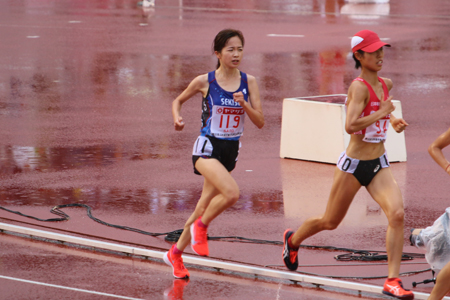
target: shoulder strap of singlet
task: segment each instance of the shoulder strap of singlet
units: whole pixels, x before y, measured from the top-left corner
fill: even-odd
[[[247,74],[241,71],[240,70],[241,80],[242,80],[247,84],[248,84],[247,75]]]
[[[213,81],[215,81],[216,80],[215,75],[215,70],[208,73],[208,81],[210,85]]]
[[[209,85],[216,80],[215,75],[215,70],[208,73],[208,79]],[[204,99],[207,99],[210,93],[210,86],[208,86],[208,90],[206,96],[205,95]]]
[[[368,88],[370,93],[371,90],[372,92],[373,90],[373,89],[371,85],[365,80],[362,78],[358,77],[353,80],[354,81],[358,81],[363,82]]]
[[[383,100],[387,99],[389,96],[389,91],[386,84],[382,78],[380,77],[378,77],[378,79],[382,84],[382,86],[384,94],[384,98]],[[368,88],[369,89],[369,93],[371,93],[375,94],[375,93],[371,85],[366,81],[362,78],[358,77],[353,80],[354,81],[360,81],[364,83]]]
[[[389,90],[384,80],[380,77],[378,77],[378,79],[382,84],[383,89],[384,93],[384,99],[382,100],[386,100],[389,96]]]

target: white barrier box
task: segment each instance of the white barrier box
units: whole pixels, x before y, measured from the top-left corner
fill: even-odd
[[[347,94],[336,94],[334,95],[317,96],[293,98],[287,98],[283,99],[282,119],[280,153],[280,157],[312,161],[335,164],[341,152],[345,150],[348,145],[351,136],[345,131],[345,122],[346,116],[344,104]],[[389,126],[385,145],[388,157],[390,162],[403,162],[407,160],[405,139],[404,132],[400,133],[396,133],[392,126]],[[401,102],[397,100],[392,101],[396,108],[393,113],[395,117],[402,118],[402,111]]]

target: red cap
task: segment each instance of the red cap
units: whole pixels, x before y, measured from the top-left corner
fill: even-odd
[[[363,30],[361,31],[360,31],[354,35],[351,41],[352,52],[354,53],[358,50],[362,50],[369,53],[374,52],[381,48],[381,47],[386,46],[390,47],[392,45],[382,42],[379,37],[375,32],[368,30]]]

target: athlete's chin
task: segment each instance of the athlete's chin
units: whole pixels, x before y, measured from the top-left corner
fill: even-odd
[[[369,68],[372,72],[376,72],[381,71],[382,67],[381,65],[377,65],[376,67],[370,68]]]

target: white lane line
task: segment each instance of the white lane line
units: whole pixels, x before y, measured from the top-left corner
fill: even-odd
[[[304,37],[304,35],[299,35],[283,34],[267,34],[268,37],[295,37],[297,38]]]
[[[82,289],[73,288],[64,286],[57,285],[44,283],[35,281],[33,281],[17,278],[5,276],[0,275],[0,278],[9,280],[22,282],[27,283],[44,286],[62,289],[74,291],[78,292],[82,292],[92,294],[104,296],[108,297],[112,297],[120,299],[137,300],[143,300],[145,299],[134,298],[123,296],[111,294],[104,293],[93,291]]]

